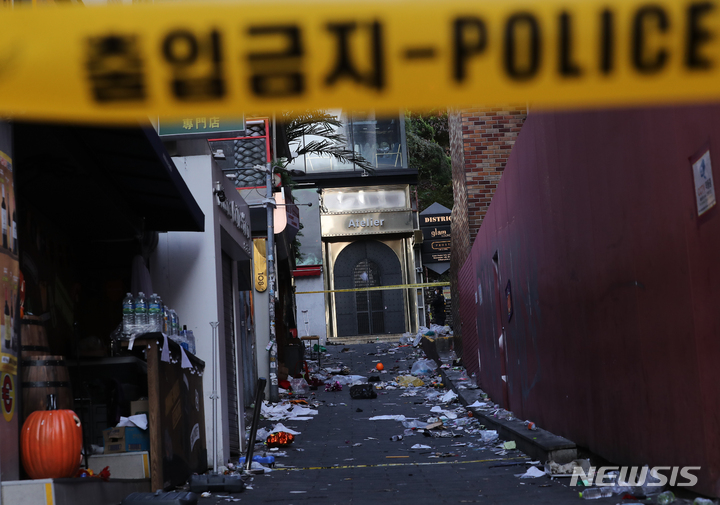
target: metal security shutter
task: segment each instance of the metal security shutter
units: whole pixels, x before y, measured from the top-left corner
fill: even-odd
[[[230,450],[231,455],[240,455],[239,415],[237,383],[236,342],[234,316],[232,266],[232,259],[223,252],[222,257],[222,274],[224,326],[225,335],[226,369],[228,394],[226,400],[228,405]]]
[[[335,312],[338,337],[352,336],[403,333],[405,329],[405,312],[403,292],[399,290],[340,293],[335,294]],[[347,289],[374,286],[382,286],[402,284],[402,275],[400,262],[394,251],[383,243],[374,240],[356,241],[347,247],[339,254],[334,267],[334,289]]]

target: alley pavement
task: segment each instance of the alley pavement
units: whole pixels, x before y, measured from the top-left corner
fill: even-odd
[[[276,458],[276,466],[271,472],[249,478],[245,492],[235,494],[217,493],[198,501],[202,505],[229,503],[231,499],[244,503],[311,504],[315,505],[346,504],[421,504],[432,503],[547,504],[580,503],[578,491],[559,479],[544,477],[522,479],[518,477],[531,467],[531,459],[519,451],[501,449],[502,439],[485,444],[478,433],[479,426],[459,403],[443,404],[438,401],[426,401],[426,395],[434,391],[445,393],[447,389],[429,387],[416,390],[419,396],[402,396],[409,391],[403,388],[378,390],[376,399],[351,399],[349,386],[343,386],[342,391],[327,391],[321,386],[307,396],[308,403],[317,403],[318,414],[307,420],[260,421],[260,427],[270,430],[278,422],[299,433],[290,447],[279,449],[288,456]],[[382,342],[328,347],[322,362],[323,368],[344,369],[351,374],[366,377],[378,376],[382,384],[400,375],[410,375],[410,368],[423,352],[417,349]],[[425,421],[441,414],[430,412],[435,405],[458,416],[456,420],[445,420],[453,438],[434,438],[415,431],[412,435],[400,420],[369,420],[375,416],[405,416],[407,422],[414,420]],[[257,444],[255,454],[262,454],[268,449]],[[381,362],[385,369],[383,374],[376,370],[377,362]],[[417,443],[430,448],[412,449]],[[613,501],[605,498],[598,503]]]

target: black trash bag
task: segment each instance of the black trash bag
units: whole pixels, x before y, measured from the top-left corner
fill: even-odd
[[[356,399],[373,399],[377,398],[377,394],[373,385],[369,384],[361,384],[359,385],[355,385],[350,388],[350,394],[351,398]]]

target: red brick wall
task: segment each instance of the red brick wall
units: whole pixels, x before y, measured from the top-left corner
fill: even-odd
[[[525,107],[506,106],[493,108],[479,107],[449,111],[449,123],[454,201],[452,214],[451,293],[455,302],[452,306],[453,320],[461,323],[459,311],[459,295],[457,275],[465,262],[472,246],[473,241],[481,225],[503,172],[513,146],[527,115]],[[462,325],[455,323],[454,328],[456,336],[456,347],[460,349],[460,338],[462,334]]]
[[[475,237],[489,206],[513,146],[526,116],[525,108],[500,108],[483,109],[475,108],[461,111],[462,123],[463,160],[467,191],[468,222],[471,242]]]

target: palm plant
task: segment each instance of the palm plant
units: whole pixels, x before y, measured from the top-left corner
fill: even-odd
[[[340,119],[327,111],[321,110],[309,110],[301,113],[287,112],[283,113],[282,120],[285,124],[286,135],[288,143],[293,147],[297,146],[297,153],[298,157],[305,155],[329,156],[342,163],[353,163],[359,168],[367,172],[373,172],[374,166],[360,154],[347,148],[347,137],[338,130],[344,126]],[[280,168],[285,168],[293,160],[284,158]],[[302,142],[306,136],[320,137],[321,139]]]

